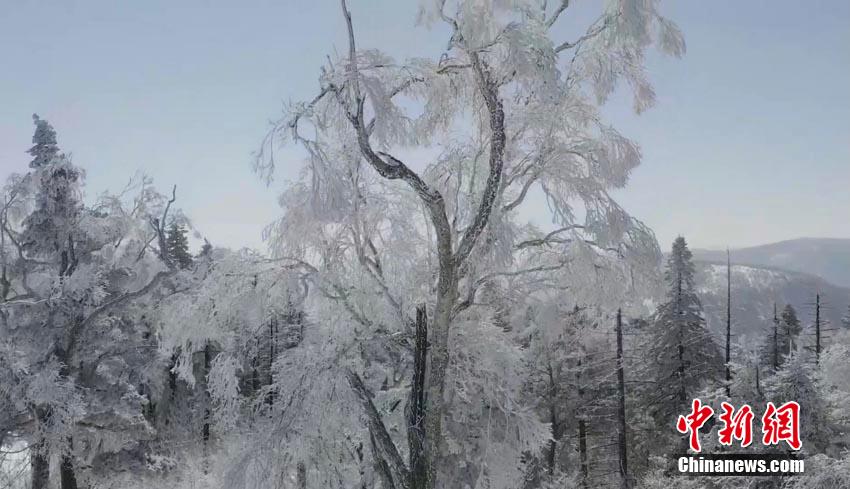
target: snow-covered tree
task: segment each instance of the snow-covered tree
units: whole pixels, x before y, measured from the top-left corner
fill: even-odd
[[[674,24],[660,15],[655,2],[624,0],[605,4],[597,20],[577,40],[561,40],[553,32],[570,3],[473,1],[423,2],[419,19],[425,24],[442,23],[452,32],[443,54],[434,59],[396,60],[376,49],[358,49],[352,13],[342,4],[349,45],[347,52],[321,69],[319,94],[309,102],[295,104],[271,131],[255,165],[262,175],[270,179],[275,165],[270,148],[280,139],[300,142],[309,156],[300,179],[288,187],[281,199],[285,214],[268,232],[275,255],[312,273],[319,290],[346,310],[362,329],[409,334],[414,305],[424,301],[429,311],[425,414],[416,455],[425,470],[408,476],[412,487],[436,487],[457,462],[447,423],[456,414],[451,374],[466,356],[465,341],[454,341],[476,307],[481,287],[492,276],[521,273],[539,280],[570,282],[577,303],[613,302],[646,278],[638,269],[655,265],[659,252],[651,232],[625,212],[610,196],[611,189],[622,187],[641,158],[638,147],[600,119],[599,108],[621,80],[632,88],[637,112],[650,107],[655,97],[641,65],[647,48],[655,42],[668,54],[682,55],[685,43]],[[553,212],[554,228],[543,230],[519,222],[517,212],[531,192],[543,192]],[[599,268],[619,269],[621,278],[607,292],[597,279]],[[491,478],[481,464],[468,483],[472,486],[485,479],[498,486],[511,485],[511,480]],[[396,456],[379,456],[377,463],[405,477],[409,468],[398,465]],[[427,164],[415,164],[410,147],[430,151]],[[531,441],[520,438],[512,449],[518,453]],[[518,458],[505,448],[503,466]]]
[[[829,416],[828,407],[817,385],[816,373],[812,365],[801,352],[795,352],[788,357],[779,371],[765,381],[765,387],[766,399],[773,402],[777,405],[790,401],[797,401],[800,405],[800,425],[803,448],[807,453],[821,453],[832,443],[835,432]]]
[[[29,163],[30,168],[37,169],[52,163],[54,158],[58,157],[59,151],[55,130],[46,120],[40,119],[38,115],[33,114],[33,119],[36,129],[32,139],[33,146],[27,152],[33,156],[33,160]]]
[[[666,300],[657,310],[654,320],[650,349],[655,381],[655,415],[665,427],[675,416],[683,411],[699,389],[708,381],[716,380],[724,362],[718,346],[706,326],[701,304],[695,290],[693,257],[683,237],[677,237],[674,242],[668,259],[665,280],[668,288]]]
[[[845,331],[837,334],[835,340],[825,349],[818,367],[818,384],[822,395],[830,409],[830,418],[840,426],[850,426],[850,364],[846,361],[850,354],[850,336]]]
[[[185,226],[173,220],[168,229],[166,240],[168,252],[171,259],[181,268],[187,268],[192,265],[193,260],[189,250],[188,239],[186,235],[187,232]]]
[[[3,299],[0,303],[0,336],[4,342],[0,352],[9,370],[11,390],[2,392],[14,415],[2,431],[25,443],[31,462],[31,487],[39,489],[47,486],[51,470],[51,459],[58,460],[58,471],[63,489],[75,489],[80,478],[96,477],[98,468],[117,465],[101,463],[106,456],[137,449],[150,430],[141,413],[146,400],[138,392],[143,380],[138,374],[153,358],[141,353],[151,338],[132,302],[158,290],[170,273],[156,256],[145,254],[154,238],[149,237],[151,216],[161,213],[164,200],[146,185],[126,189],[124,195],[103,195],[92,208],[82,204],[82,171],[50,144],[56,137],[48,122],[36,119],[36,154],[46,156],[25,176],[12,175],[4,189],[2,220]],[[125,197],[135,189],[140,191],[128,207]],[[82,474],[76,469],[81,466],[90,467]]]
[[[787,304],[784,308],[781,314],[780,323],[781,336],[779,345],[781,354],[787,356],[792,354],[797,350],[799,345],[798,340],[799,335],[802,331],[802,327],[795,310],[792,305]]]

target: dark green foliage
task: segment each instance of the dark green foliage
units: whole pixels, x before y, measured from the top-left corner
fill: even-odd
[[[188,248],[187,232],[185,227],[173,221],[168,229],[166,241],[168,254],[169,258],[180,268],[185,269],[192,265],[193,260]]]

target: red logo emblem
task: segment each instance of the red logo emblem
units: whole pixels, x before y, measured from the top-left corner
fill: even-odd
[[[762,444],[767,445],[777,445],[783,440],[794,450],[799,450],[802,445],[800,437],[800,406],[797,402],[789,401],[777,408],[772,402],[768,402],[762,418]],[[718,431],[719,444],[726,446],[731,446],[735,440],[739,440],[741,447],[746,447],[752,444],[753,439],[752,426],[754,415],[752,408],[746,404],[736,411],[733,405],[722,401],[721,406],[723,411],[719,416],[722,426]],[[713,409],[707,405],[703,405],[700,399],[693,399],[690,414],[678,416],[676,427],[678,432],[689,435],[689,444],[691,449],[696,452],[700,452],[699,431],[714,414]]]

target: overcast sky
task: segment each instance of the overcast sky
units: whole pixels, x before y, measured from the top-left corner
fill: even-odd
[[[87,171],[87,193],[121,189],[135,170],[146,171],[163,190],[178,183],[180,205],[202,233],[216,245],[261,247],[261,229],[277,216],[276,187],[266,188],[250,170],[250,156],[284,101],[308,99],[316,93],[318,69],[329,52],[347,49],[337,0],[147,1],[81,0],[32,1],[0,0],[0,178],[27,170],[33,111],[50,121],[58,131],[60,147]],[[746,246],[799,237],[850,237],[850,1],[779,0],[662,1],[663,9],[685,32],[689,52],[682,61],[650,55],[648,70],[658,93],[658,106],[638,117],[631,113],[631,99],[619,93],[604,109],[613,125],[640,143],[645,157],[626,190],[617,194],[624,207],[653,227],[664,248],[680,233],[696,247]],[[361,48],[382,47],[395,56],[438,55],[446,47],[446,32],[415,27],[416,0],[349,0]],[[562,19],[564,36],[585,25],[597,0],[583,0]],[[295,149],[284,153],[283,179],[300,165],[301,153]]]

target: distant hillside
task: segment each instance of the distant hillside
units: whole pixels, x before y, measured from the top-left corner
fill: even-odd
[[[738,335],[744,334],[748,339],[755,339],[771,324],[774,301],[780,309],[789,302],[797,311],[803,325],[807,326],[814,323],[814,306],[815,294],[820,292],[823,304],[822,317],[833,328],[840,327],[842,315],[846,312],[850,298],[850,288],[839,287],[813,275],[802,273],[732,264],[732,312],[734,333]],[[725,335],[726,287],[726,263],[696,262],[696,280],[698,293],[702,301],[709,327],[719,340]]]
[[[816,275],[834,284],[844,287],[850,287],[850,239],[816,238],[802,238],[753,247],[732,250],[732,259],[733,263],[775,268]],[[693,252],[695,260],[715,262],[725,261],[725,251],[695,249]]]

